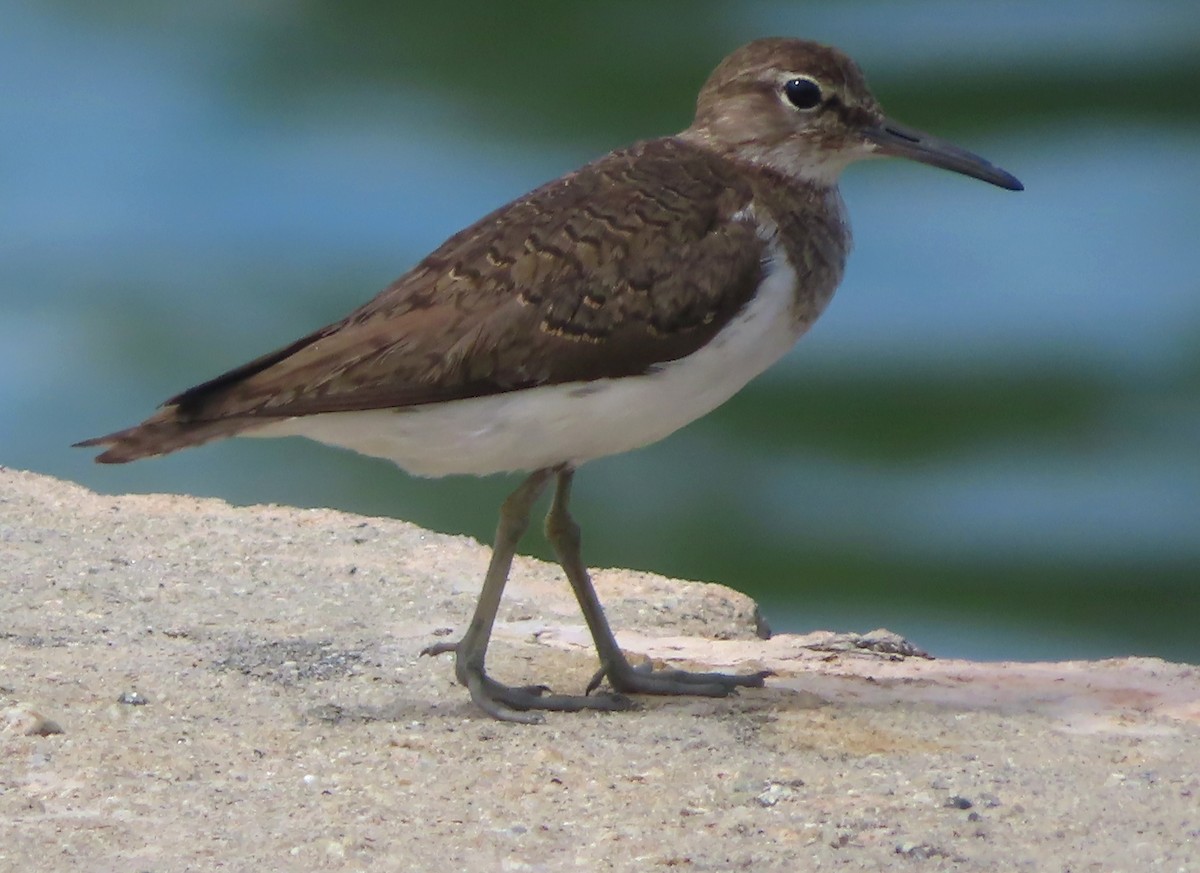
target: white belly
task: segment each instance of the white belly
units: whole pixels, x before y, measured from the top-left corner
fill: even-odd
[[[652,372],[641,376],[553,385],[489,396],[406,408],[317,414],[279,421],[242,435],[272,437],[297,435],[391,461],[413,474],[427,476],[525,471],[567,464],[573,465],[654,443],[716,408],[787,352],[820,312],[819,308],[799,316],[794,305],[796,275],[781,253],[776,254],[754,299],[704,347],[684,358],[660,365]],[[819,295],[822,306],[829,293]]]

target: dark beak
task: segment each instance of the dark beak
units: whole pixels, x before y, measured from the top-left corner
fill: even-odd
[[[866,129],[865,134],[868,141],[875,144],[879,154],[906,158],[976,178],[1006,189],[1016,191],[1024,190],[1022,183],[1009,173],[995,166],[983,158],[941,139],[885,118],[879,125]]]

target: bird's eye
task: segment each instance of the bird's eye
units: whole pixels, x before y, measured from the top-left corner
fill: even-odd
[[[799,110],[810,110],[818,106],[822,100],[822,93],[820,85],[812,79],[807,77],[797,77],[786,82],[784,86],[784,93],[789,102]]]

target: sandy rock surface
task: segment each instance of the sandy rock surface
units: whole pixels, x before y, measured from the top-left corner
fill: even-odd
[[[766,687],[721,700],[643,698],[636,712],[551,714],[541,726],[502,725],[481,715],[454,683],[451,660],[418,657],[428,643],[457,636],[469,615],[488,554],[479,544],[390,520],[276,507],[234,508],[218,501],[169,496],[102,497],[67,482],[0,469],[0,870],[392,870],[469,871],[644,870],[1200,871],[1200,668],[1146,659],[1055,664],[987,664],[934,660],[887,632],[757,638],[754,603],[727,589],[624,571],[598,572],[597,586],[629,654],[675,664],[776,671]],[[554,567],[519,559],[489,659],[497,678],[580,691],[596,667],[574,604]]]

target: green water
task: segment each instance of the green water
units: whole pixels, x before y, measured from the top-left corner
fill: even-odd
[[[957,140],[1018,175],[1028,188],[1018,196],[926,168],[885,162],[850,169],[843,184],[858,242],[843,287],[822,321],[785,361],[718,412],[659,445],[582,469],[575,503],[590,561],[728,583],[759,598],[776,630],[893,628],[936,654],[1007,658],[1088,657],[1137,653],[1200,661],[1200,272],[1195,261],[1200,212],[1200,7],[1193,3],[466,3],[415,12],[401,4],[0,3],[0,128],[0,463],[55,474],[103,491],[158,490],[385,514],[487,539],[511,479],[416,481],[377,462],[298,441],[234,441],[123,468],[99,468],[68,443],[138,421],[165,397],[336,318],[374,293],[446,236],[495,206],[614,147],[686,126],[697,87],[724,52],[757,35],[799,35],[837,43],[859,59],[888,110],[899,119]]]

